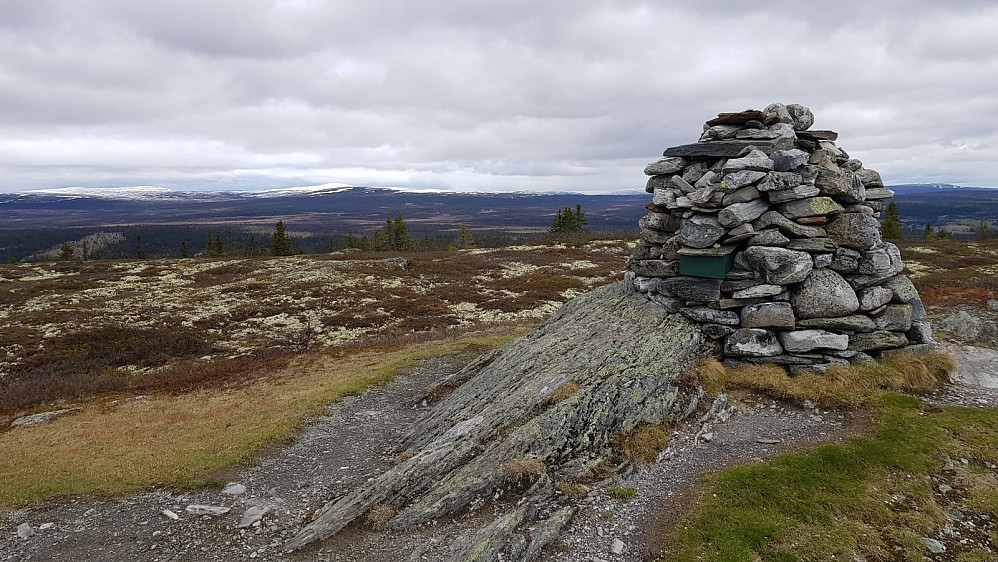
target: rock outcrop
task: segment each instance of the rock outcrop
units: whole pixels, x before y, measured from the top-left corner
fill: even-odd
[[[605,286],[565,304],[557,314],[533,332],[482,358],[439,386],[456,389],[432,407],[432,412],[408,434],[406,460],[386,473],[326,505],[306,527],[286,545],[291,550],[330,536],[378,506],[390,506],[398,511],[386,525],[391,529],[403,529],[473,509],[512,490],[525,494],[518,506],[476,533],[459,538],[451,547],[453,560],[532,560],[570,518],[574,508],[554,492],[556,484],[589,478],[594,468],[613,457],[613,437],[643,424],[683,418],[694,410],[701,396],[698,390],[677,387],[674,380],[716,349],[694,324],[645,296],[616,285]],[[527,479],[511,477],[507,468],[518,464],[535,468]]]
[[[626,285],[701,324],[706,335],[721,340],[729,367],[748,362],[772,362],[792,365],[791,369],[823,372],[833,362],[866,361],[881,351],[931,343],[931,330],[916,290],[902,273],[903,267],[898,247],[881,239],[879,216],[894,193],[883,186],[882,178],[836,145],[837,132],[809,130],[815,118],[807,107],[774,103],[764,109],[722,114],[706,123],[699,142],[667,149],[661,159],[646,166],[647,191],[653,194],[648,215],[640,220],[642,238],[630,260]],[[733,323],[728,315],[707,314],[705,309],[732,313],[739,321]]]

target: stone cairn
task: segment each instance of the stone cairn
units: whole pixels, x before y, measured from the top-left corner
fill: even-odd
[[[628,263],[625,287],[642,293],[671,312],[678,312],[700,325],[707,336],[721,342],[726,367],[760,362],[785,365],[792,373],[825,372],[831,363],[867,362],[887,350],[926,348],[933,342],[920,297],[910,280],[901,273],[904,268],[898,247],[881,239],[879,216],[894,193],[883,186],[881,176],[834,144],[838,135],[833,131],[809,130],[815,117],[802,105],[774,103],[764,109],[722,114],[706,123],[698,143],[668,148],[661,159],[646,166],[647,191],[654,196],[647,215],[639,221],[642,237]]]

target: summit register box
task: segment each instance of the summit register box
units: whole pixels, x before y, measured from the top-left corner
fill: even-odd
[[[685,247],[678,250],[679,258],[679,275],[684,275],[719,279],[723,279],[732,268],[736,246],[732,245],[723,246],[700,249]]]

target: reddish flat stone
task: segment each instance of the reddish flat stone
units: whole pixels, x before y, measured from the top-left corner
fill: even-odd
[[[765,121],[766,116],[762,111],[752,109],[734,113],[719,113],[717,118],[705,122],[708,126],[712,126],[726,124],[733,124],[731,125],[743,124],[749,121],[756,120],[761,122]]]
[[[804,217],[796,219],[796,223],[804,225],[822,225],[827,223],[828,219],[824,216],[814,216],[812,217]]]

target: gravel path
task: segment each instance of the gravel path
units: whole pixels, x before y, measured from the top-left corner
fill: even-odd
[[[119,499],[80,497],[53,500],[10,512],[0,518],[0,560],[191,561],[231,560],[430,561],[445,559],[448,545],[459,535],[486,524],[513,506],[492,504],[465,516],[401,533],[375,532],[356,524],[318,546],[287,555],[280,546],[297,531],[320,505],[391,466],[399,452],[397,442],[406,429],[429,410],[419,403],[429,385],[458,370],[469,359],[454,357],[429,361],[388,384],[345,399],[329,409],[331,414],[308,428],[294,443],[274,451],[256,466],[233,472],[232,480],[246,488],[242,493],[228,494],[219,489],[187,490],[158,490]],[[863,426],[848,413],[797,408],[751,395],[741,395],[704,423],[697,421],[678,429],[664,460],[612,482],[637,491],[630,501],[612,499],[599,487],[581,500],[581,508],[558,542],[545,551],[541,559],[555,561],[632,561],[653,559],[667,548],[660,539],[683,511],[705,472],[794,450],[808,444],[843,439]],[[955,386],[932,398],[934,402],[996,407],[995,389]],[[229,508],[221,515],[192,515],[190,505]],[[245,512],[253,509],[266,512],[259,521],[240,527]],[[25,523],[33,535],[19,538],[18,527],[26,534]]]

